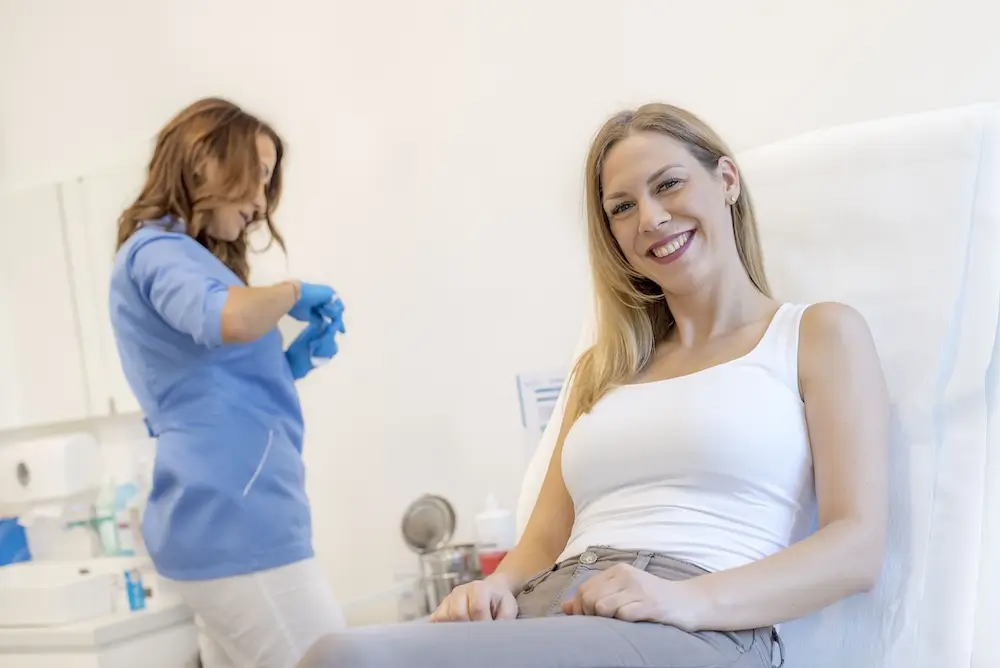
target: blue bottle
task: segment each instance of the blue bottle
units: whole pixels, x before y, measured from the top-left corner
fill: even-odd
[[[136,569],[124,571],[126,591],[130,610],[134,611],[143,610],[146,606],[145,593],[142,578],[140,572]]]

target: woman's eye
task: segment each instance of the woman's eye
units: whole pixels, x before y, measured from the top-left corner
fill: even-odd
[[[679,179],[667,179],[659,184],[657,187],[657,192],[663,192],[671,189],[681,182]]]
[[[618,215],[629,209],[633,205],[628,202],[624,202],[616,205],[611,209],[611,215]]]

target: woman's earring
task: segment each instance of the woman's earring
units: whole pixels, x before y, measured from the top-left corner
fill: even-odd
[[[737,196],[735,195],[734,195],[730,197],[729,200],[730,205],[734,205],[735,204],[737,200]]]

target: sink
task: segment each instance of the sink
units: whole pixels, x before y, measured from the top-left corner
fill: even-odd
[[[111,614],[114,610],[114,575],[109,572],[95,572],[87,567],[72,563],[41,563],[23,562],[0,567],[0,626],[50,626],[72,623],[99,616]]]

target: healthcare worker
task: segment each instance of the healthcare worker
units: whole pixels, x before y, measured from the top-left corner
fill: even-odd
[[[343,332],[342,304],[331,287],[294,281],[248,288],[248,229],[263,223],[280,246],[284,243],[271,218],[281,193],[283,144],[272,128],[226,100],[204,98],[180,112],[159,132],[144,187],[118,220],[118,246],[110,286],[111,321],[123,370],[157,442],[153,483],[143,524],[144,541],[157,571],[196,613],[204,666],[293,667],[318,637],[343,628],[343,615],[312,553],[310,512],[302,462],[303,419],[295,382],[338,351],[334,335]],[[286,350],[276,325],[286,314],[308,324]]]

